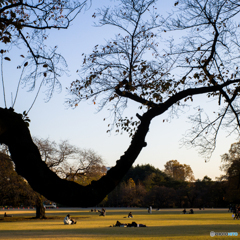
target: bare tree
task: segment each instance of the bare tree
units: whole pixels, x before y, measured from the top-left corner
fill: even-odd
[[[237,1],[218,0],[195,0],[179,1],[175,8],[180,7],[180,14],[165,20],[159,16],[153,4],[158,1],[150,0],[122,0],[115,10],[105,9],[99,11],[101,25],[110,25],[119,29],[120,34],[103,46],[96,46],[92,54],[84,59],[85,73],[82,78],[72,83],[70,90],[74,97],[69,102],[73,107],[83,100],[91,99],[95,102],[99,101],[101,107],[109,105],[114,113],[114,126],[130,133],[132,139],[129,147],[117,162],[116,166],[112,168],[98,181],[93,181],[85,187],[59,178],[42,162],[38,149],[33,143],[28,129],[21,116],[7,109],[0,109],[0,125],[0,142],[8,145],[18,173],[24,176],[33,188],[48,198],[70,206],[92,206],[101,201],[121,180],[146,145],[145,139],[152,119],[165,113],[169,110],[175,112],[180,109],[196,95],[202,95],[217,100],[223,110],[219,111],[216,119],[208,123],[201,121],[199,129],[195,129],[196,138],[192,142],[197,146],[203,146],[211,153],[214,148],[217,134],[221,126],[225,124],[237,131],[239,126],[238,111],[239,84],[240,80],[237,67],[239,59],[237,52],[239,48],[238,39],[238,30],[235,20],[239,14],[240,6]],[[171,42],[169,50],[157,42],[163,34],[167,31],[182,30],[186,37],[183,44],[176,46]],[[132,101],[138,104],[141,112],[136,115],[137,119],[123,117],[122,112],[127,106],[128,101]],[[205,130],[213,135],[212,140],[206,137]],[[177,69],[180,69],[179,73],[175,75]],[[65,192],[72,193],[66,196]],[[158,50],[158,46],[163,48]]]
[[[38,148],[43,162],[45,162],[49,168],[51,170],[57,174],[60,178],[70,180],[68,181],[73,181],[86,185],[90,184],[92,180],[97,180],[107,172],[106,168],[104,165],[104,160],[94,151],[90,149],[81,149],[71,144],[66,140],[57,143],[48,139],[41,139],[34,137],[33,140]]]
[[[206,115],[204,110],[199,107],[197,112],[194,116],[190,116],[193,126],[186,136],[184,142],[198,147],[201,154],[209,160],[216,146],[217,136],[221,126],[228,129],[230,133],[235,132],[239,135],[239,120],[238,116],[239,110],[238,102],[239,82],[239,73],[238,69],[239,61],[239,29],[236,20],[239,13],[239,6],[238,1],[196,0],[189,0],[185,1],[179,1],[175,3],[176,13],[166,19],[161,18],[154,6],[151,15],[148,11],[155,1],[122,1],[122,11],[104,9],[96,14],[101,16],[100,25],[110,25],[119,29],[120,33],[115,39],[110,40],[103,46],[95,46],[93,53],[85,57],[83,64],[82,78],[72,83],[70,90],[74,97],[68,101],[73,106],[77,106],[81,101],[91,99],[99,104],[100,109],[107,105],[114,113],[113,124],[118,132],[119,128],[133,135],[142,118],[124,118],[123,112],[129,101],[138,103],[140,109],[146,109],[143,113],[152,114],[152,118],[168,111],[171,117],[181,111],[186,104],[193,100],[193,96],[202,94],[217,101],[219,105],[214,113],[216,117],[212,119]],[[182,42],[166,39],[170,48],[165,47],[165,42],[157,42],[168,32],[182,31],[184,37]],[[142,16],[150,15],[148,22]]]
[[[84,150],[79,150],[76,161],[70,166],[66,166],[64,167],[69,169],[69,171],[65,171],[66,173],[66,179],[74,181],[84,186],[88,185],[93,181],[99,180],[102,176],[106,174],[107,170],[105,166],[104,161],[101,156],[100,157],[97,153],[90,149],[82,149]]]
[[[37,146],[39,150],[42,159],[47,165],[50,169],[55,171],[56,173],[57,171],[57,167],[58,167],[62,164],[74,158],[79,150],[74,146],[70,144],[67,140],[62,141],[58,144],[54,141],[49,140],[48,138],[46,139],[40,139],[34,136],[33,140],[34,142]]]
[[[199,152],[207,159],[209,159],[216,146],[217,138],[219,132],[221,128],[226,129],[230,134],[235,133],[239,136],[239,106],[238,102],[239,96],[239,81],[240,77],[239,72],[239,26],[238,19],[240,7],[239,1],[213,0],[209,1],[201,0],[188,0],[186,1],[179,1],[179,13],[177,17],[170,20],[166,25],[166,29],[171,31],[180,30],[189,35],[183,37],[183,43],[178,45],[171,41],[172,49],[168,53],[170,57],[178,55],[177,68],[183,72],[182,83],[187,88],[193,88],[219,86],[223,86],[217,91],[208,92],[207,97],[214,100],[219,105],[215,107],[212,117],[206,115],[206,109],[198,108],[196,114],[189,117],[193,125],[186,137],[185,142],[199,148]],[[194,95],[189,95],[190,100]]]

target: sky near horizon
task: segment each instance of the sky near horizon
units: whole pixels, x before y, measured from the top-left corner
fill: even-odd
[[[65,103],[67,96],[66,87],[69,87],[71,82],[77,79],[76,69],[80,69],[82,61],[82,53],[90,54],[96,44],[103,44],[105,40],[115,36],[111,27],[94,27],[93,23],[95,19],[91,17],[98,7],[105,5],[117,3],[109,0],[100,1],[93,0],[93,4],[88,11],[80,13],[68,30],[51,30],[48,42],[53,46],[58,45],[58,51],[64,56],[67,61],[70,75],[61,77],[62,89],[61,93],[56,93],[48,103],[44,102],[45,94],[41,92],[34,106],[29,113],[31,135],[40,138],[48,138],[57,142],[61,140],[68,140],[72,144],[82,148],[92,149],[102,156],[105,161],[107,166],[114,166],[116,162],[127,149],[131,140],[126,133],[116,135],[114,131],[110,133],[106,133],[107,129],[109,113],[106,108],[97,114],[97,107],[91,102],[83,102],[75,109],[69,108]],[[204,107],[208,110],[214,109],[217,104],[202,96],[194,97],[193,105],[189,108],[185,108],[183,113],[168,122],[162,122],[168,117],[167,113],[154,119],[150,126],[150,130],[146,138],[147,146],[142,151],[134,164],[150,164],[162,170],[164,169],[164,164],[170,160],[177,160],[182,164],[187,164],[191,166],[196,179],[201,179],[206,175],[214,180],[222,174],[219,168],[221,164],[221,155],[228,152],[231,144],[237,141],[236,136],[232,136],[226,137],[228,133],[221,131],[220,133],[216,149],[209,162],[205,162],[204,158],[198,154],[197,149],[193,148],[189,149],[181,144],[182,137],[191,126],[187,117],[194,113],[193,108],[200,105]],[[15,55],[11,56],[12,62],[4,61],[4,79],[6,86],[6,93],[9,106],[11,99],[11,93],[14,95],[19,77],[19,72],[16,71],[16,63],[14,59]],[[21,87],[15,108],[16,111],[21,113],[29,108],[37,91],[27,92],[27,87]],[[169,1],[158,1],[156,7],[162,11],[170,11],[176,0]],[[129,107],[126,110],[126,115],[131,116],[136,115],[136,107],[133,103],[129,103]],[[3,97],[0,97],[0,106],[4,108]],[[22,50],[16,50],[14,54],[17,52]],[[108,120],[103,121],[104,117]]]

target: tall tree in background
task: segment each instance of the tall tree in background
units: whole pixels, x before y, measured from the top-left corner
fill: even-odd
[[[39,150],[41,157],[42,161],[45,162],[49,169],[58,175],[62,179],[75,182],[84,186],[90,184],[93,180],[97,180],[103,176],[107,172],[103,159],[92,150],[90,149],[81,149],[71,144],[66,140],[57,143],[48,139],[40,139],[34,136],[33,140]],[[42,203],[43,201],[43,197],[40,197],[37,202],[38,210],[37,216],[41,216],[38,218],[45,218],[45,210]]]
[[[76,182],[82,185],[89,185],[93,180],[97,180],[106,174],[107,170],[101,157],[92,150],[88,149],[80,149],[77,147],[72,145],[66,140],[57,143],[48,139],[41,139],[34,137],[33,140],[38,148],[43,162],[45,162],[49,168],[61,178]],[[21,176],[17,175],[10,157],[7,154],[7,147],[0,152],[0,194],[1,200],[0,205],[10,205],[14,206],[27,205],[34,205],[36,208],[36,218],[46,218],[43,203],[44,197],[33,191],[27,182]]]
[[[176,180],[181,181],[194,181],[194,177],[193,172],[190,166],[190,165],[185,164],[181,164],[176,160],[170,160],[164,165],[165,169],[164,172],[169,176]]]
[[[163,180],[163,179],[167,177],[167,175],[163,172],[160,170],[149,164],[141,165],[140,166],[139,164],[134,167],[131,167],[125,176],[124,175],[123,181],[126,181],[131,178],[137,183],[139,182],[143,183],[148,177],[153,175],[157,176]]]
[[[27,183],[25,179],[24,179],[16,173],[14,169],[14,165],[9,156],[5,153],[1,151],[0,154],[0,205],[3,206],[12,206],[14,207],[23,205],[24,206],[35,206],[36,200],[38,196],[38,194],[32,190],[30,186]]]
[[[186,103],[193,100],[193,96],[201,94],[218,102],[220,107],[216,111],[216,119],[203,118],[203,109],[199,108],[197,115],[191,118],[196,125],[190,135],[190,142],[194,145],[201,148],[203,153],[210,155],[215,148],[217,135],[221,126],[226,126],[238,132],[240,123],[238,113],[240,109],[238,104],[240,79],[238,71],[239,59],[238,51],[239,47],[238,39],[239,29],[235,21],[239,13],[240,8],[239,1],[215,0],[183,0],[175,3],[175,8],[179,8],[179,13],[166,20],[161,17],[154,6],[155,0],[121,0],[119,6],[112,10],[108,9],[100,10],[95,16],[100,16],[100,25],[110,25],[119,29],[119,34],[103,46],[95,46],[93,53],[84,58],[84,74],[80,79],[73,82],[70,89],[73,98],[68,101],[72,106],[76,106],[83,100],[91,100],[100,104],[100,108],[107,106],[114,112],[113,126],[117,127],[116,131],[128,131],[132,139],[129,147],[117,162],[116,166],[110,169],[107,174],[98,181],[92,181],[90,185],[84,187],[72,182],[58,178],[41,159],[38,149],[33,143],[28,129],[21,116],[7,109],[0,109],[0,142],[8,145],[18,173],[25,177],[33,188],[48,198],[70,206],[92,206],[101,201],[120,181],[134,162],[143,148],[147,145],[145,139],[152,120],[168,111],[174,113],[183,108]],[[182,30],[185,37],[180,45],[169,41],[170,47],[167,49],[157,42],[168,31]],[[140,108],[137,118],[124,118],[123,111],[127,106],[128,101],[134,101]],[[44,63],[43,67],[49,67]]]
[[[90,149],[81,149],[71,144],[66,140],[57,143],[48,139],[41,139],[34,137],[33,140],[38,148],[43,162],[45,162],[49,169],[56,173],[60,178],[80,183],[82,185],[86,185],[90,184],[94,180],[98,180],[102,176],[106,174],[107,170],[104,164],[104,160],[94,151]]]
[[[222,164],[220,168],[220,169],[226,173],[222,176],[222,180],[227,180],[228,187],[226,196],[227,200],[237,203],[240,199],[240,142],[237,142],[232,144],[230,148],[228,153],[226,153],[221,156],[222,160]]]

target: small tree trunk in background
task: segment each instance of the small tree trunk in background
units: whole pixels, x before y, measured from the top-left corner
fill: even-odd
[[[41,196],[38,196],[36,202],[36,218],[40,218],[41,219],[46,218],[45,213],[45,209],[43,205],[42,198]]]

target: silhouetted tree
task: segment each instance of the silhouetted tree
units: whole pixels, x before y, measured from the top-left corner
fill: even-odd
[[[136,183],[140,181],[141,182],[145,181],[146,178],[153,173],[157,175],[155,176],[160,176],[167,177],[167,175],[157,168],[149,164],[141,165],[140,166],[139,164],[134,167],[131,167],[124,177],[123,180],[123,181],[127,181],[130,178],[132,178]]]
[[[240,148],[240,142],[237,142],[232,144],[229,150],[229,153],[226,153],[221,156],[222,160],[222,164],[220,168],[221,170],[225,172],[225,173],[221,178],[221,180],[226,181],[228,186],[227,189],[226,199],[231,202],[237,203],[240,199]]]
[[[27,179],[32,188],[46,197],[69,206],[92,206],[104,199],[107,194],[113,190],[132,165],[146,144],[145,139],[152,120],[170,110],[174,113],[183,108],[187,102],[192,101],[194,96],[201,94],[218,102],[220,106],[216,111],[216,118],[212,120],[202,117],[203,110],[199,108],[198,114],[191,119],[196,125],[192,129],[190,142],[197,147],[201,147],[202,153],[210,155],[215,147],[218,132],[222,125],[235,129],[239,129],[239,107],[237,103],[239,98],[239,85],[240,81],[238,72],[239,58],[238,50],[239,46],[238,41],[239,30],[235,21],[239,13],[240,6],[237,0],[228,1],[224,0],[193,0],[181,1],[174,7],[179,9],[179,14],[174,15],[167,20],[161,17],[153,6],[156,0],[122,0],[115,10],[107,9],[100,10],[95,16],[100,16],[100,25],[110,25],[118,28],[120,32],[114,39],[107,41],[106,45],[95,47],[93,53],[84,58],[84,74],[81,73],[80,79],[73,82],[70,89],[73,98],[69,100],[70,105],[75,106],[83,100],[90,99],[100,104],[100,109],[106,106],[114,112],[114,118],[113,125],[117,127],[117,131],[127,131],[132,139],[129,147],[117,162],[116,166],[112,168],[98,181],[92,181],[90,185],[84,187],[72,182],[61,179],[42,162],[38,149],[32,141],[29,131],[22,115],[14,113],[12,109],[0,109],[0,143],[5,143],[9,148],[18,173]],[[182,30],[186,34],[182,44],[173,44],[170,40],[170,48],[158,50],[164,44],[158,44],[159,36],[168,31]],[[140,112],[136,114],[136,118],[124,118],[123,111],[127,106],[128,100],[139,104]],[[46,67],[48,72],[44,73],[44,77],[51,73],[51,64],[43,62],[42,67]]]

